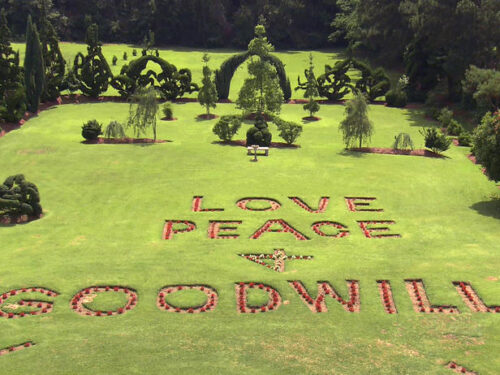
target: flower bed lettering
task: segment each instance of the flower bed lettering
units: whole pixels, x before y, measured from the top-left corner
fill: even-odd
[[[406,288],[409,294],[415,311],[418,312],[428,314],[438,313],[453,314],[459,314],[460,312],[456,306],[444,305],[440,306],[431,304],[427,296],[425,288],[422,279],[408,279],[410,280],[405,280]]]
[[[321,197],[317,209],[313,209],[300,198],[298,197],[289,197],[290,200],[306,211],[310,213],[316,213],[314,214],[324,213],[329,205],[330,199],[329,197]]]
[[[366,238],[372,239],[389,238],[400,238],[401,236],[400,234],[386,233],[385,232],[389,232],[391,229],[386,226],[395,224],[395,221],[386,220],[382,221],[371,221],[358,221],[359,226],[363,232]],[[372,227],[375,225],[382,225],[384,226]],[[383,232],[385,233],[379,233]]]
[[[377,283],[379,289],[380,295],[380,297],[386,313],[391,314],[397,314],[397,310],[394,301],[392,293],[392,289],[389,281],[387,280],[378,280]]]
[[[56,297],[60,294],[49,289],[36,287],[31,287],[27,288],[17,289],[1,294],[0,298],[0,317],[9,319],[24,318],[22,317],[41,315],[50,313],[53,309],[53,303],[51,302],[29,299],[21,299],[14,303],[6,304],[7,301],[13,299],[17,296],[20,296],[24,294],[31,294],[33,293],[42,294],[48,297]],[[4,311],[5,308],[9,311]]]
[[[312,260],[314,256],[287,255],[285,251],[281,249],[276,249],[273,254],[239,254],[239,256],[277,272],[285,272],[285,260]],[[273,264],[266,263],[265,260],[272,260]]]
[[[265,233],[289,233],[293,235],[297,240],[305,241],[310,239],[294,228],[283,219],[277,219],[275,220],[269,220],[250,237],[252,239],[258,239]],[[278,225],[282,228],[276,228],[276,225]]]
[[[315,233],[323,237],[338,238],[348,237],[350,233],[345,225],[339,223],[328,221],[321,221],[323,222],[319,222],[313,223],[312,228]],[[338,231],[334,234],[329,234],[325,233],[322,229],[322,227],[326,227],[324,226],[334,228]]]
[[[248,282],[250,283],[241,282],[236,284],[235,285],[235,289],[237,301],[237,310],[239,314],[254,314],[263,313],[276,310],[279,308],[282,303],[281,297],[278,291],[268,285],[262,283]],[[249,306],[247,299],[248,290],[250,289],[260,289],[268,294],[268,301],[266,304],[259,306]]]
[[[462,298],[464,302],[473,312],[492,313],[500,313],[500,306],[487,306],[468,282],[456,281],[452,283],[454,284],[458,293]]]
[[[382,212],[385,210],[378,208],[371,208],[370,203],[377,199],[373,197],[345,197],[345,201],[349,211],[354,212]]]
[[[135,308],[137,304],[137,294],[133,289],[117,286],[93,286],[82,290],[75,295],[73,297],[70,302],[71,309],[80,315],[85,316],[95,316],[99,317],[104,316],[109,316],[122,315]],[[92,310],[85,306],[85,304],[91,303],[99,293],[114,293],[124,293],[128,298],[127,303],[123,306],[119,307],[114,310],[104,311],[98,311]]]
[[[0,349],[0,356],[1,356],[29,348],[35,345],[36,344],[31,341],[28,341],[21,344],[12,346],[6,348]]]
[[[276,200],[268,198],[261,198],[255,197],[257,198],[244,198],[240,200],[236,203],[236,206],[246,211],[275,211],[281,208],[281,204]],[[248,205],[252,203],[253,202],[263,202],[269,205],[267,206],[269,207],[259,208],[253,208]]]
[[[452,370],[456,373],[468,375],[478,375],[476,372],[472,371],[469,370],[462,366],[457,364],[457,363],[452,361],[445,365],[446,368],[448,368]]]
[[[157,307],[168,312],[190,314],[197,314],[215,310],[218,303],[218,293],[214,288],[204,285],[175,285],[162,288],[159,292],[157,298]],[[194,290],[199,291],[205,294],[207,299],[204,304],[199,306],[183,307],[175,306],[167,301],[168,296],[183,290]]]
[[[230,234],[227,232],[233,232],[237,229],[237,225],[242,224],[242,221],[210,221],[209,224],[208,235],[210,239],[236,239],[240,236],[236,233]]]

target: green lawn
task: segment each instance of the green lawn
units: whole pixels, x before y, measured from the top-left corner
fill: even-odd
[[[243,147],[219,146],[211,130],[215,122],[194,120],[204,110],[197,104],[174,104],[174,114],[180,121],[159,123],[159,137],[173,142],[150,146],[128,145],[83,145],[79,130],[83,121],[96,118],[100,121],[126,120],[127,104],[66,105],[46,111],[0,140],[1,179],[20,172],[39,186],[46,218],[24,225],[0,228],[1,248],[0,283],[2,292],[33,285],[60,292],[49,315],[0,320],[0,348],[32,340],[36,346],[0,357],[2,373],[81,374],[235,374],[450,374],[445,364],[452,360],[484,375],[499,371],[499,315],[471,313],[451,283],[468,280],[487,304],[500,304],[499,212],[498,189],[466,157],[467,149],[453,147],[446,153],[447,159],[345,153],[337,126],[343,115],[343,106],[322,106],[322,121],[305,125],[299,149],[272,149],[269,157],[252,164]],[[71,296],[84,288],[97,285],[119,285],[135,289],[139,295],[136,308],[119,317],[82,317],[70,309]],[[170,313],[156,308],[156,295],[162,287],[177,284],[206,284],[216,289],[220,299],[215,311],[196,315]],[[376,129],[371,145],[388,148],[397,132],[409,132],[419,148],[424,143],[418,131],[427,122],[418,111],[371,106],[370,115]],[[288,284],[288,280],[300,280],[315,297],[317,281],[329,281],[344,298],[347,294],[346,280],[360,280],[361,313],[348,313],[335,301],[327,298],[329,313],[313,314]],[[285,303],[276,311],[259,314],[237,314],[234,283],[260,282],[278,289]],[[403,280],[423,278],[431,303],[458,305],[460,316],[415,313]],[[242,253],[269,253],[279,247],[294,255],[313,255],[315,260],[287,262],[285,273],[274,272],[238,256]],[[403,236],[398,239],[367,239],[359,228],[356,220],[395,220],[392,231]],[[257,240],[248,238],[269,219],[284,219],[312,240],[298,241],[288,233],[267,233]],[[209,220],[240,220],[237,240],[209,240],[207,233]],[[268,197],[280,201],[284,207],[274,212],[244,212],[234,203],[244,197]],[[352,235],[341,239],[318,237],[310,225],[324,219],[346,224]],[[176,235],[172,241],[162,240],[163,222],[169,219],[195,221],[197,230]],[[390,280],[399,314],[385,314],[375,280]],[[344,201],[345,196],[377,197],[374,204],[385,212],[349,212]],[[314,207],[322,195],[332,198],[325,214],[309,214],[290,201],[289,196],[299,196]],[[199,305],[205,300],[200,293],[187,291],[170,297],[169,302],[180,306]],[[99,296],[87,306],[102,310],[124,304],[123,296]],[[191,212],[191,200],[196,195],[204,196],[205,207],[225,208],[224,212]],[[304,115],[300,105],[284,105],[283,117],[297,121]],[[233,104],[218,105],[218,115],[235,112]],[[266,299],[255,291],[248,299],[251,304],[263,303]],[[246,124],[235,138],[244,139]],[[277,141],[276,128],[270,125]]]

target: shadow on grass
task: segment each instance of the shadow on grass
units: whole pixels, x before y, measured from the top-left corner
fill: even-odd
[[[470,208],[476,211],[480,214],[484,216],[492,217],[498,219],[500,219],[500,198],[498,197],[493,197],[492,199],[488,201],[484,201],[473,204]]]
[[[340,153],[339,151],[339,155],[353,157],[357,158],[361,158],[365,157],[366,153],[359,152],[347,150],[348,149],[343,149]]]
[[[438,127],[440,126],[439,122],[431,118],[426,116],[423,108],[418,104],[409,103],[406,109],[406,115],[408,122],[410,126],[423,128],[424,127]]]

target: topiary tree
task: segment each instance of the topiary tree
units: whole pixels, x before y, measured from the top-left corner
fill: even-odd
[[[329,65],[325,65],[325,73],[317,78],[319,96],[324,97],[332,101],[339,101],[352,90],[351,79],[348,74],[347,74],[351,66],[350,60],[343,60],[335,63],[333,67]]]
[[[272,139],[272,135],[269,130],[267,123],[264,118],[263,114],[257,114],[254,126],[247,131],[246,138],[246,146],[258,145],[262,147],[269,147],[271,143]]]
[[[367,64],[363,62],[353,59],[351,63],[352,68],[359,70],[361,74],[361,78],[356,82],[355,87],[357,90],[365,94],[370,102],[372,102],[377,98],[385,95],[390,88],[390,80],[385,70],[381,67],[374,69]]]
[[[309,99],[309,102],[303,106],[304,110],[309,111],[309,117],[312,118],[316,112],[320,111],[320,105],[315,101],[315,97],[319,96],[318,87],[318,83],[315,77],[314,70],[313,56],[311,52],[309,57],[310,61],[309,69],[305,70],[306,83],[300,83],[300,77],[298,77],[298,85],[294,90],[304,90],[304,98]]]
[[[210,61],[209,55],[205,53],[202,60],[204,61],[202,86],[198,94],[198,100],[200,104],[206,108],[206,113],[208,117],[210,114],[210,108],[216,108],[216,105],[218,98],[216,87],[212,79],[212,72],[208,65],[209,59]]]
[[[23,71],[19,64],[19,54],[15,52],[12,48],[9,40],[10,36],[10,31],[8,27],[5,10],[2,8],[0,15],[0,121],[15,122],[19,121],[26,111],[25,96],[25,90],[23,84]]]
[[[129,117],[127,124],[127,128],[132,128],[136,137],[146,133],[147,128],[151,127],[153,131],[154,139],[156,142],[157,132],[157,115],[159,108],[157,97],[157,91],[152,87],[144,88],[146,87],[140,87],[132,97],[130,106]]]
[[[0,216],[4,215],[11,217],[26,215],[34,217],[40,217],[42,213],[42,208],[40,204],[40,197],[38,189],[35,184],[26,181],[23,174],[8,177],[0,187]]]
[[[498,111],[494,113],[487,113],[483,118],[480,125],[474,130],[473,137],[473,152],[477,159],[485,168],[489,177],[493,180],[500,181],[500,112]]]
[[[42,101],[52,101],[57,99],[64,88],[65,69],[66,63],[60,50],[59,43],[55,29],[48,17],[49,0],[42,0],[41,4],[40,27],[40,39],[45,67],[45,89],[42,94]]]
[[[288,145],[292,145],[298,138],[301,134],[303,130],[302,126],[296,123],[283,120],[276,117],[274,121],[279,131],[279,135]]]
[[[198,86],[192,82],[192,77],[190,69],[183,69],[177,70],[176,66],[169,63],[165,60],[156,56],[146,55],[132,61],[128,64],[123,66],[119,75],[112,80],[111,85],[119,92],[122,97],[130,97],[140,87],[152,87],[158,90],[163,98],[167,100],[174,100],[179,97],[181,97],[186,93],[191,93],[199,90]],[[150,63],[156,64],[158,68],[152,69]]]
[[[96,120],[91,120],[83,124],[82,129],[82,137],[88,141],[90,141],[97,140],[100,134],[101,136],[102,132],[102,125]]]
[[[345,111],[346,115],[345,119],[340,123],[340,130],[343,134],[343,138],[346,148],[352,147],[356,141],[359,141],[359,147],[362,148],[363,140],[370,139],[373,133],[373,125],[367,116],[368,108],[367,101],[363,93],[355,92],[353,99],[347,102]]]
[[[449,139],[443,134],[435,128],[428,128],[424,129],[420,132],[424,137],[425,142],[425,146],[431,150],[436,153],[445,151],[449,148],[451,144],[451,140]]]
[[[74,77],[79,82],[79,88],[83,94],[95,98],[107,90],[110,82],[113,77],[111,70],[102,52],[102,46],[98,39],[98,27],[95,23],[88,27],[86,36],[87,50],[87,55],[85,56],[81,53],[77,54],[74,61],[73,68]]]
[[[42,94],[45,89],[45,67],[40,40],[36,25],[34,25],[30,16],[28,16],[26,36],[26,48],[24,64],[25,84],[27,104],[27,108],[30,112],[35,113],[37,112]]]
[[[255,33],[256,37],[250,42],[248,49],[253,56],[248,66],[248,71],[250,78],[245,79],[243,86],[240,91],[238,99],[236,102],[238,108],[248,112],[254,112],[263,113],[266,111],[273,113],[279,113],[283,102],[283,93],[279,85],[276,70],[265,58],[274,50],[273,46],[267,41],[265,27],[259,24],[255,29]]]
[[[222,116],[216,124],[213,129],[213,133],[217,135],[220,139],[225,142],[229,142],[239,130],[242,124],[242,120],[241,116]]]

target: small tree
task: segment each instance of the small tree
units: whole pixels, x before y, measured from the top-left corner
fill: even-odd
[[[122,124],[116,121],[111,121],[107,126],[105,130],[105,137],[108,138],[114,138],[121,139],[126,137],[125,131]]]
[[[424,137],[425,143],[425,147],[430,149],[436,153],[445,151],[449,148],[451,144],[451,140],[449,139],[443,134],[435,128],[428,128],[424,129],[420,132]]]
[[[500,112],[498,111],[494,113],[487,113],[483,118],[480,125],[475,130],[473,136],[473,151],[477,159],[485,168],[490,178],[496,181],[500,181]]]
[[[198,94],[198,99],[200,104],[206,108],[206,113],[208,117],[210,114],[210,108],[216,108],[216,104],[218,99],[217,90],[214,82],[212,79],[212,72],[208,65],[209,59],[210,61],[209,55],[205,53],[202,60],[204,62],[202,86]]]
[[[28,110],[33,113],[37,113],[42,94],[45,89],[45,68],[40,40],[36,25],[35,26],[32,22],[31,16],[28,16],[26,36],[26,51],[24,63],[25,75],[25,83],[27,103]]]
[[[288,145],[292,145],[298,138],[303,131],[303,127],[296,123],[282,120],[278,118],[275,118],[274,121],[279,131],[279,135]]]
[[[248,71],[250,78],[245,79],[243,86],[240,91],[239,96],[236,102],[238,108],[248,112],[254,112],[263,113],[266,111],[279,114],[283,100],[283,92],[279,84],[276,68],[266,60],[274,48],[267,40],[265,27],[262,25],[255,26],[255,38],[249,43],[248,52],[253,56],[248,65]]]
[[[149,30],[148,34],[144,37],[142,55],[145,57],[150,50],[152,55],[154,53],[153,48],[155,44],[155,35],[153,31],[151,30]]]
[[[352,147],[356,141],[359,141],[359,146],[361,149],[364,139],[370,139],[373,133],[373,124],[369,119],[367,114],[368,110],[367,100],[363,94],[358,92],[354,94],[354,98],[347,102],[345,111],[346,115],[345,119],[340,123],[340,130],[343,134],[343,138],[346,148]]]
[[[395,140],[393,145],[393,149],[398,150],[405,150],[409,149],[412,150],[414,149],[414,145],[410,135],[406,133],[399,133],[398,136],[395,136]]]
[[[136,137],[146,133],[147,128],[152,127],[155,142],[157,135],[157,115],[159,108],[157,97],[157,93],[155,89],[151,87],[147,88],[139,87],[135,93],[131,98],[131,101],[129,113],[129,118],[127,124],[127,128],[132,128]]]
[[[81,53],[77,53],[73,66],[73,70],[74,76],[79,83],[79,87],[83,94],[92,97],[96,98],[102,93],[106,91],[113,76],[110,68],[102,52],[102,46],[98,39],[98,26],[92,23],[87,30],[86,40],[87,46],[87,55],[85,56]]]
[[[304,98],[309,99],[309,102],[303,106],[304,110],[308,111],[311,118],[315,115],[313,114],[320,110],[320,105],[315,101],[315,97],[319,96],[318,85],[314,72],[313,56],[311,52],[309,59],[310,61],[309,69],[305,70],[306,83],[300,83],[300,76],[298,79],[298,86],[296,90],[300,89],[304,90]]]

